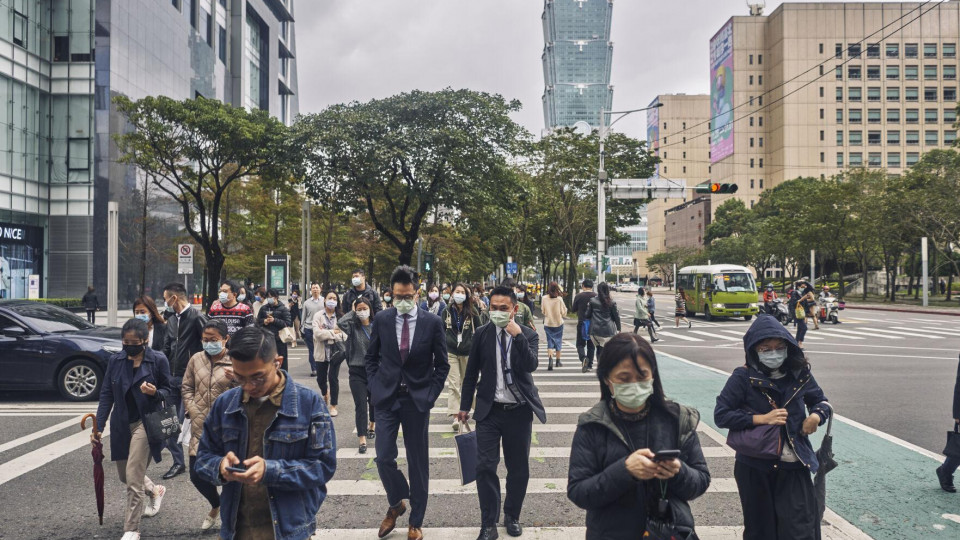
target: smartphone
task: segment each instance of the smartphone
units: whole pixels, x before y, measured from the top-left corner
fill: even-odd
[[[655,453],[653,460],[655,462],[668,461],[679,458],[681,453],[680,450],[662,450]]]
[[[238,466],[230,466],[226,467],[226,470],[231,472],[234,473],[243,473],[247,472],[246,468],[241,464],[236,465]]]

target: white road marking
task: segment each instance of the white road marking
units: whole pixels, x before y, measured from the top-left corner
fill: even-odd
[[[4,452],[16,447],[30,442],[64,429],[70,426],[79,426],[80,416],[74,418],[21,437],[0,445],[0,453]]]
[[[377,480],[333,480],[327,483],[328,496],[386,496],[381,480]],[[430,479],[430,485],[429,490],[431,495],[467,495],[476,496],[476,486],[472,484],[462,485],[460,480],[454,479]],[[567,486],[567,478],[530,478],[526,494],[566,494]],[[734,478],[713,478],[707,492],[712,493],[737,493],[737,487]],[[505,479],[501,479],[501,490],[505,490]]]
[[[848,335],[854,337],[861,336],[860,339],[867,338],[880,338],[898,340],[903,338],[895,336],[882,335],[866,332],[846,330],[831,328],[828,333],[834,333],[843,334],[844,336]]]
[[[917,333],[916,331],[904,332],[899,331],[895,330],[891,330],[871,328],[866,328],[863,330],[884,334],[890,334],[895,335],[899,337],[904,337],[905,333],[910,334],[906,337],[918,337],[930,339],[943,339],[943,336],[929,334]]]
[[[722,335],[717,334],[713,334],[706,332],[695,330],[688,330],[688,333],[694,333],[700,335],[706,336],[710,338],[726,340],[727,341],[741,342],[743,339],[734,338]]]
[[[960,333],[938,329],[923,328],[922,331],[927,332],[932,334],[943,335],[949,337],[960,337]],[[897,326],[894,326],[890,328],[902,330],[909,332],[914,332],[916,328],[901,327]]]
[[[678,333],[658,331],[658,336],[672,338],[676,338],[685,341],[699,342],[703,342],[704,340],[699,338],[691,337],[682,335]]]
[[[568,459],[570,455],[570,447],[548,447],[530,446],[530,458],[535,459],[561,458]],[[376,459],[376,451],[369,442],[366,454],[360,454],[358,448],[354,447],[345,448],[339,447],[337,453],[337,459]],[[734,457],[734,451],[727,447],[702,447],[705,458],[713,458]],[[429,448],[429,455],[431,459],[457,458],[457,452],[455,447]],[[406,448],[399,446],[399,456],[403,456]],[[501,459],[503,454],[501,449]]]
[[[20,476],[47,464],[65,455],[90,445],[90,432],[85,430],[69,436],[6,462],[0,465],[0,486]],[[109,425],[103,432],[104,439],[109,435]]]

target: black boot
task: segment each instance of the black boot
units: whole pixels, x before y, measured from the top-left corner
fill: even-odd
[[[552,371],[553,369],[553,361],[552,357],[549,357],[548,360],[548,371]]]
[[[941,487],[944,491],[951,493],[955,493],[957,491],[954,485],[952,475],[948,475],[943,471],[941,466],[936,469],[936,473]]]
[[[560,360],[559,356],[557,356],[555,364],[557,368],[563,367],[562,366],[562,364]]]

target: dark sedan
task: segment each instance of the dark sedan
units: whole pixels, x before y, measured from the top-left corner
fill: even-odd
[[[58,307],[26,300],[8,300],[0,302],[0,390],[56,390],[69,401],[97,400],[109,357],[122,350],[120,330],[116,328],[97,327],[68,311]]]

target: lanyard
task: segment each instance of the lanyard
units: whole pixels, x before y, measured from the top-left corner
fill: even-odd
[[[361,324],[360,326],[362,331],[363,331],[369,341],[370,337],[371,339],[371,332],[365,326]]]

